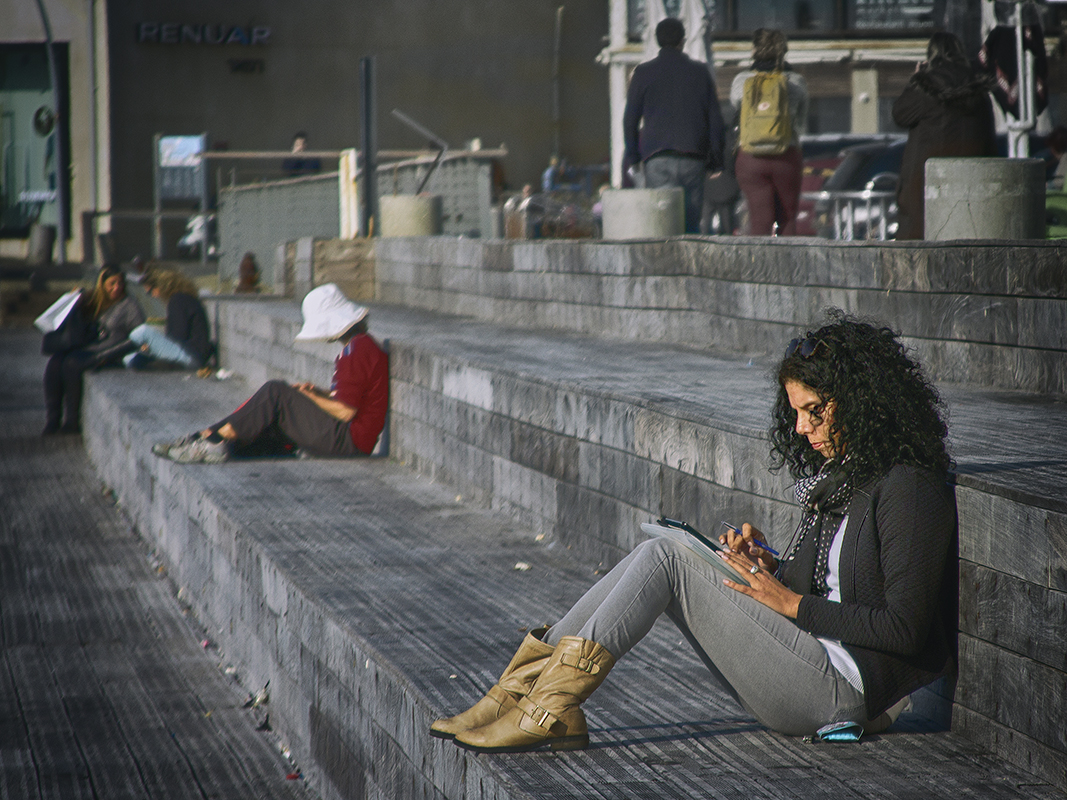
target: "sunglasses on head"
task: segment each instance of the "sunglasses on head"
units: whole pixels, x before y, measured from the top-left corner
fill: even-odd
[[[799,352],[800,356],[805,359],[811,357],[819,346],[824,344],[823,340],[812,338],[794,338],[787,346],[785,354],[787,358]]]

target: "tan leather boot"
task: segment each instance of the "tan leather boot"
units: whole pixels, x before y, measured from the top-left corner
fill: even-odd
[[[554,649],[542,640],[549,627],[542,627],[528,633],[498,681],[479,702],[465,712],[447,719],[438,719],[431,725],[430,734],[438,738],[451,739],[458,733],[488,724],[514,708],[518,699],[527,694],[546,664]]]
[[[482,727],[458,733],[454,743],[466,749],[484,753],[523,752],[549,744],[554,751],[584,749],[588,744],[588,729],[580,705],[603,681],[616,661],[611,653],[597,643],[577,637],[564,637],[558,644],[543,671],[526,696],[519,698],[514,708],[498,719]]]

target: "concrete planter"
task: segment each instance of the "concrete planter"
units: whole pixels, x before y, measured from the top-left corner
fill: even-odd
[[[683,234],[685,230],[684,196],[681,187],[669,188],[608,190],[603,193],[603,238],[609,240],[659,239]]]
[[[958,239],[1044,239],[1046,235],[1045,208],[1045,164],[1039,159],[979,158],[931,158],[925,164],[925,239],[943,241]]]
[[[380,233],[382,237],[428,236],[440,234],[442,229],[442,198],[438,195],[386,195],[379,198],[380,215]]]

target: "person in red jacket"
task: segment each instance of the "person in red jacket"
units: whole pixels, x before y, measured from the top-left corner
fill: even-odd
[[[295,340],[344,342],[342,351],[336,360],[332,382],[328,390],[307,382],[292,385],[280,380],[269,381],[231,415],[204,430],[170,443],[155,444],[153,453],[180,463],[220,463],[228,460],[236,453],[258,454],[296,448],[314,456],[354,456],[371,454],[383,429],[388,405],[388,355],[368,332],[367,309],[348,300],[335,284],[326,284],[310,291],[302,303],[304,323]]]

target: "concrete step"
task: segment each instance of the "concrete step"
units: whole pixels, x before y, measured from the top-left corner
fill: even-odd
[[[212,644],[214,633],[204,633],[177,602],[165,570],[139,539],[110,492],[101,492],[101,483],[77,436],[39,437],[45,414],[41,385],[40,333],[32,329],[0,331],[0,558],[0,796],[14,798],[165,798],[192,800],[214,797],[248,800],[310,800],[315,796],[301,780],[287,779],[300,769],[280,753],[275,736],[263,724],[270,707],[242,708],[246,697]]]
[[[589,706],[595,749],[568,758],[566,782],[552,756],[473,758],[423,734],[432,717],[466,707],[494,680],[526,628],[554,619],[639,537],[637,522],[666,511],[714,526],[723,518],[772,520],[765,530],[791,532],[794,522],[784,479],[766,477],[763,432],[769,401],[768,365],[673,348],[525,331],[432,314],[374,307],[371,331],[389,341],[392,357],[392,460],[246,462],[215,467],[177,466],[148,454],[151,442],[183,435],[225,415],[265,378],[329,379],[333,348],[292,344],[300,313],[292,302],[247,300],[219,303],[215,312],[224,363],[242,368],[246,384],[203,382],[180,375],[96,375],[91,381],[86,412],[87,444],[103,475],[118,490],[147,537],[169,554],[199,612],[226,634],[227,646],[282,692],[287,732],[317,767],[322,786],[374,786],[387,797],[440,792],[447,797],[683,796],[708,779],[708,743],[739,756],[751,743],[775,756],[760,781],[816,761],[848,786],[841,764],[824,765],[822,751],[762,730],[718,693],[674,629],[663,624],[620,666]],[[974,446],[975,475],[961,478],[961,509],[973,507],[974,550],[1004,533],[990,524],[989,510],[1056,522],[1064,516],[1037,479],[1042,468],[1055,482],[1056,458],[1050,432],[1063,425],[1062,409],[1039,404],[1045,431],[1026,434],[1027,397],[993,398],[1004,435],[1031,436],[1030,461]],[[912,742],[897,733],[869,740],[884,755],[885,781],[905,780],[937,797],[941,779],[895,759],[920,741],[949,749],[953,764],[974,746],[948,733]],[[1055,735],[1040,718],[1036,727],[1013,734],[1030,748],[1040,775],[1055,771]],[[989,707],[998,697],[973,695],[973,708],[956,705],[979,739],[1009,728]],[[1038,544],[1010,564],[1050,597],[1050,550]],[[1052,653],[1030,653],[1026,666],[1053,677],[1057,645],[1039,634]],[[732,791],[750,791],[749,777],[715,764],[716,778]],[[977,426],[990,398],[961,392],[951,407],[972,402]],[[968,685],[987,682],[983,655]],[[970,654],[987,641],[965,631]],[[414,477],[397,461],[416,467],[436,482]],[[1021,472],[1014,490],[997,489]],[[370,766],[385,756],[387,774]],[[1027,442],[1005,444],[1020,455]],[[903,726],[927,725],[914,715]]]
[[[565,798],[678,798],[750,794],[770,784],[797,798],[823,796],[829,783],[843,796],[863,796],[866,783],[892,785],[909,794],[948,797],[949,787],[1021,786],[1035,779],[976,752],[969,742],[947,731],[933,735],[926,719],[906,714],[891,733],[867,738],[848,753],[766,731],[717,688],[673,625],[662,620],[586,706],[594,745],[584,753],[477,757],[425,733],[432,718],[466,708],[492,683],[528,627],[555,620],[596,578],[602,567],[575,559],[563,544],[539,541],[534,531],[464,501],[452,488],[417,475],[392,460],[253,460],[214,466],[178,465],[151,455],[148,446],[157,439],[180,435],[227,413],[251,388],[241,382],[212,383],[174,374],[148,375],[115,372],[92,375],[85,410],[87,448],[106,482],[115,489],[136,525],[164,554],[183,595],[251,685],[271,684],[271,724],[284,736],[311,785],[328,797]],[[1003,797],[1045,797],[1041,786],[1027,786]],[[855,774],[854,758],[863,753],[863,778]]]

